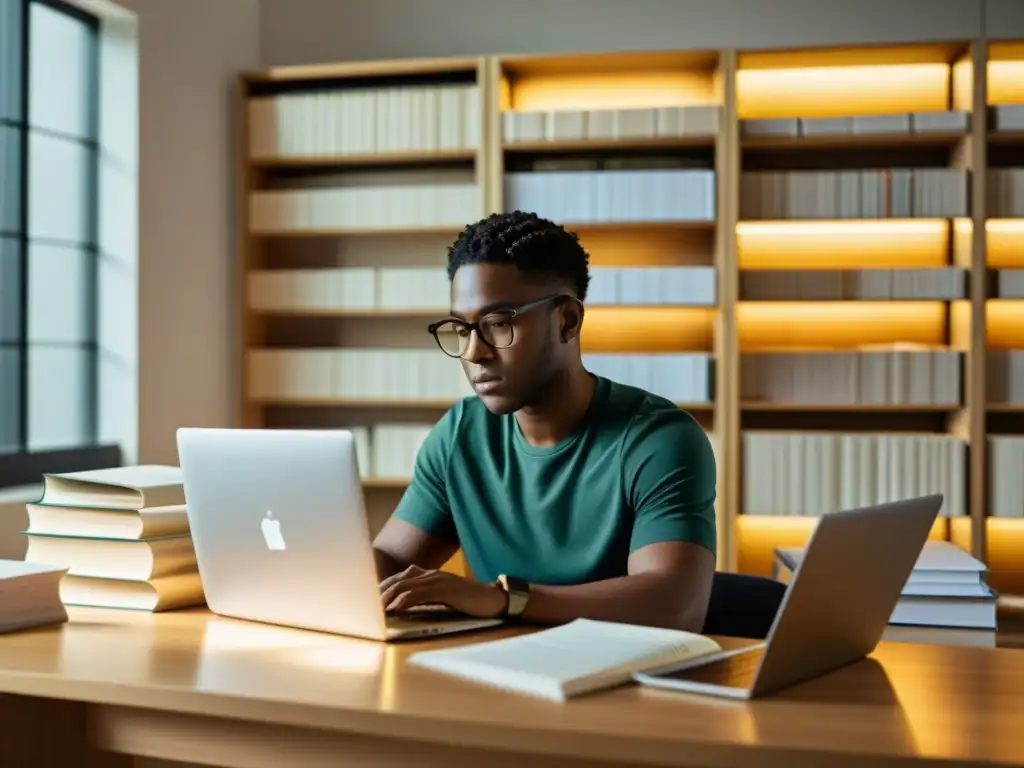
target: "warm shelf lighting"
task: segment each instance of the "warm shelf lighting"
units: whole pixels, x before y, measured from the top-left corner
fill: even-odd
[[[1024,348],[1024,300],[989,300],[986,305],[986,316],[988,347],[992,349],[1017,349]]]
[[[915,63],[910,64],[867,66],[830,66],[762,69],[739,69],[736,82],[737,110],[739,118],[827,117],[903,113],[919,111],[941,111],[949,108],[951,68],[947,63]]]
[[[619,229],[611,228],[578,230],[580,241],[589,254],[591,267],[636,267],[709,266],[714,263],[714,228],[663,227],[653,226],[643,231],[641,237],[633,228]]]
[[[987,533],[987,555],[986,559],[989,570],[987,581],[1000,594],[1024,595],[1024,518],[998,518],[990,517],[986,519]],[[972,520],[968,518],[951,518],[950,523],[950,540],[967,551],[971,551],[971,542]]]
[[[797,350],[827,350],[855,349],[863,345],[905,343],[933,346],[946,346],[947,315],[945,302],[913,302],[860,301],[856,302],[739,302],[736,311],[739,346],[743,352],[790,349]]]
[[[711,72],[668,70],[586,73],[545,73],[541,72],[515,76],[510,83],[510,108],[519,111],[545,111],[643,108],[685,106],[717,103],[714,80]]]
[[[587,310],[581,338],[581,346],[585,352],[648,353],[652,352],[711,351],[713,342],[714,309],[707,308],[651,307],[596,307]]]
[[[737,518],[736,528],[738,561],[739,572],[771,576],[773,552],[776,547],[801,547],[805,545],[819,518],[813,517],[748,515],[740,514]],[[938,518],[933,526],[929,538],[935,540],[946,540],[948,533],[947,518]]]
[[[987,101],[990,105],[1019,103],[1024,102],[1024,60],[989,60],[988,65]]]
[[[742,222],[737,225],[737,247],[740,269],[851,269],[940,267],[948,264],[950,222],[942,219],[921,220],[805,221]]]
[[[986,249],[988,266],[995,268],[1024,268],[1024,219],[993,219],[986,222],[986,236],[987,242]]]

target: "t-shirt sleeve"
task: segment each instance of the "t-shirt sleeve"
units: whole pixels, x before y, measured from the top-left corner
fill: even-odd
[[[715,455],[709,438],[701,426],[688,414],[681,410],[667,410],[635,416],[622,450],[625,488],[635,515],[630,547],[631,552],[649,544],[667,541],[694,542],[715,552],[717,544],[715,508],[717,476]]]
[[[393,514],[397,518],[441,538],[458,541],[447,492],[447,466],[452,444],[455,437],[461,403],[448,411],[431,430],[418,451],[411,481]]]

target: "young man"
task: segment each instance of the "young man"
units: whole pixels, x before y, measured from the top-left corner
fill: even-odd
[[[701,631],[714,572],[716,467],[708,436],[692,417],[664,398],[587,373],[581,360],[580,339],[588,281],[588,256],[574,235],[535,214],[517,212],[493,215],[464,229],[449,251],[451,317],[429,326],[442,352],[460,359],[477,395],[455,404],[432,430],[419,452],[412,481],[396,510],[374,542],[384,604],[387,609],[408,609],[420,604],[443,604],[478,617],[503,616],[536,623],[561,623],[580,617]],[[477,581],[438,571],[460,545]]]

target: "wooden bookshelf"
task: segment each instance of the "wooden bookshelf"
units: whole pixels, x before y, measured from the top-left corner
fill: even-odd
[[[468,387],[432,346],[424,326],[448,305],[444,250],[464,224],[488,213],[523,208],[551,217],[578,233],[591,258],[593,276],[582,343],[591,370],[659,391],[693,414],[713,437],[719,464],[719,568],[767,574],[773,546],[802,544],[819,516],[830,509],[938,490],[950,498],[932,536],[954,540],[988,562],[995,589],[1024,595],[1024,265],[1024,44],[963,42],[805,50],[672,52],[514,56],[326,65],[248,74],[241,77],[240,279],[243,377],[242,426],[361,427],[368,441],[367,500],[379,521],[393,508],[408,480],[396,463],[373,471],[373,437],[409,424],[409,444],[384,450],[410,463],[416,441]],[[346,145],[344,125],[365,139],[368,101],[348,100],[332,114],[330,94],[417,94],[373,113],[381,125],[406,124],[379,146]],[[448,184],[474,203],[433,218],[410,214],[418,201],[385,196],[387,186]],[[354,385],[343,372],[400,365],[420,371],[429,392]],[[444,103],[474,105],[454,121],[476,139],[442,138],[439,118],[421,94],[446,87],[476,89]],[[419,294],[404,290],[397,270],[415,270]],[[372,190],[367,204],[343,193],[355,187]],[[267,352],[301,353],[279,361]],[[870,466],[891,467],[882,480]],[[297,95],[328,94],[304,103]]]
[[[739,58],[736,79],[741,161],[737,262],[740,287],[737,311],[740,447],[732,459],[739,464],[736,545],[738,570],[768,574],[774,546],[803,544],[818,516],[835,510],[938,491],[948,498],[932,536],[949,537],[951,519],[979,514],[984,504],[973,445],[985,412],[972,404],[983,360],[971,352],[977,274],[984,277],[983,262],[977,263],[970,226],[978,215],[971,171],[977,167],[975,133],[979,130],[973,61],[978,52],[965,42],[930,45],[743,53]],[[971,541],[968,547],[978,552],[985,542]]]
[[[1024,182],[1024,42],[1005,41],[988,45],[986,86],[987,124],[985,196],[986,214],[984,234],[988,275],[985,299],[986,408],[987,516],[975,523],[982,529],[994,588],[1009,593],[1024,594],[1024,520],[1020,513],[1024,459],[1024,308],[1024,296],[1015,285],[1024,263],[1024,188],[1017,192],[1017,185]],[[972,531],[956,531],[961,540],[966,540]]]
[[[356,433],[367,506],[374,531],[383,523],[405,489],[419,442],[442,413],[468,388],[460,387],[461,368],[436,350],[425,326],[449,304],[444,250],[465,223],[484,215],[485,59],[469,58],[306,67],[245,74],[240,78],[243,182],[241,305],[243,391],[242,425],[252,427],[349,427]],[[449,565],[459,571],[465,567],[459,556]]]
[[[725,151],[725,88],[730,57],[718,52],[498,57],[491,65],[492,151],[488,168],[489,202],[496,211],[531,210],[576,230],[591,259],[592,278],[581,344],[589,370],[648,389],[678,402],[710,431],[719,456],[720,486],[725,487],[721,414],[723,407],[721,308],[722,274],[729,274],[722,232],[733,228],[722,200],[727,188],[718,183]],[[724,493],[718,509],[720,531],[729,531],[729,504]]]

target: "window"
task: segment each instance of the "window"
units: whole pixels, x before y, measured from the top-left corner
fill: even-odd
[[[97,445],[97,283],[99,48],[97,19],[59,0],[0,0],[0,487],[38,482],[41,474],[115,464],[111,450]]]

